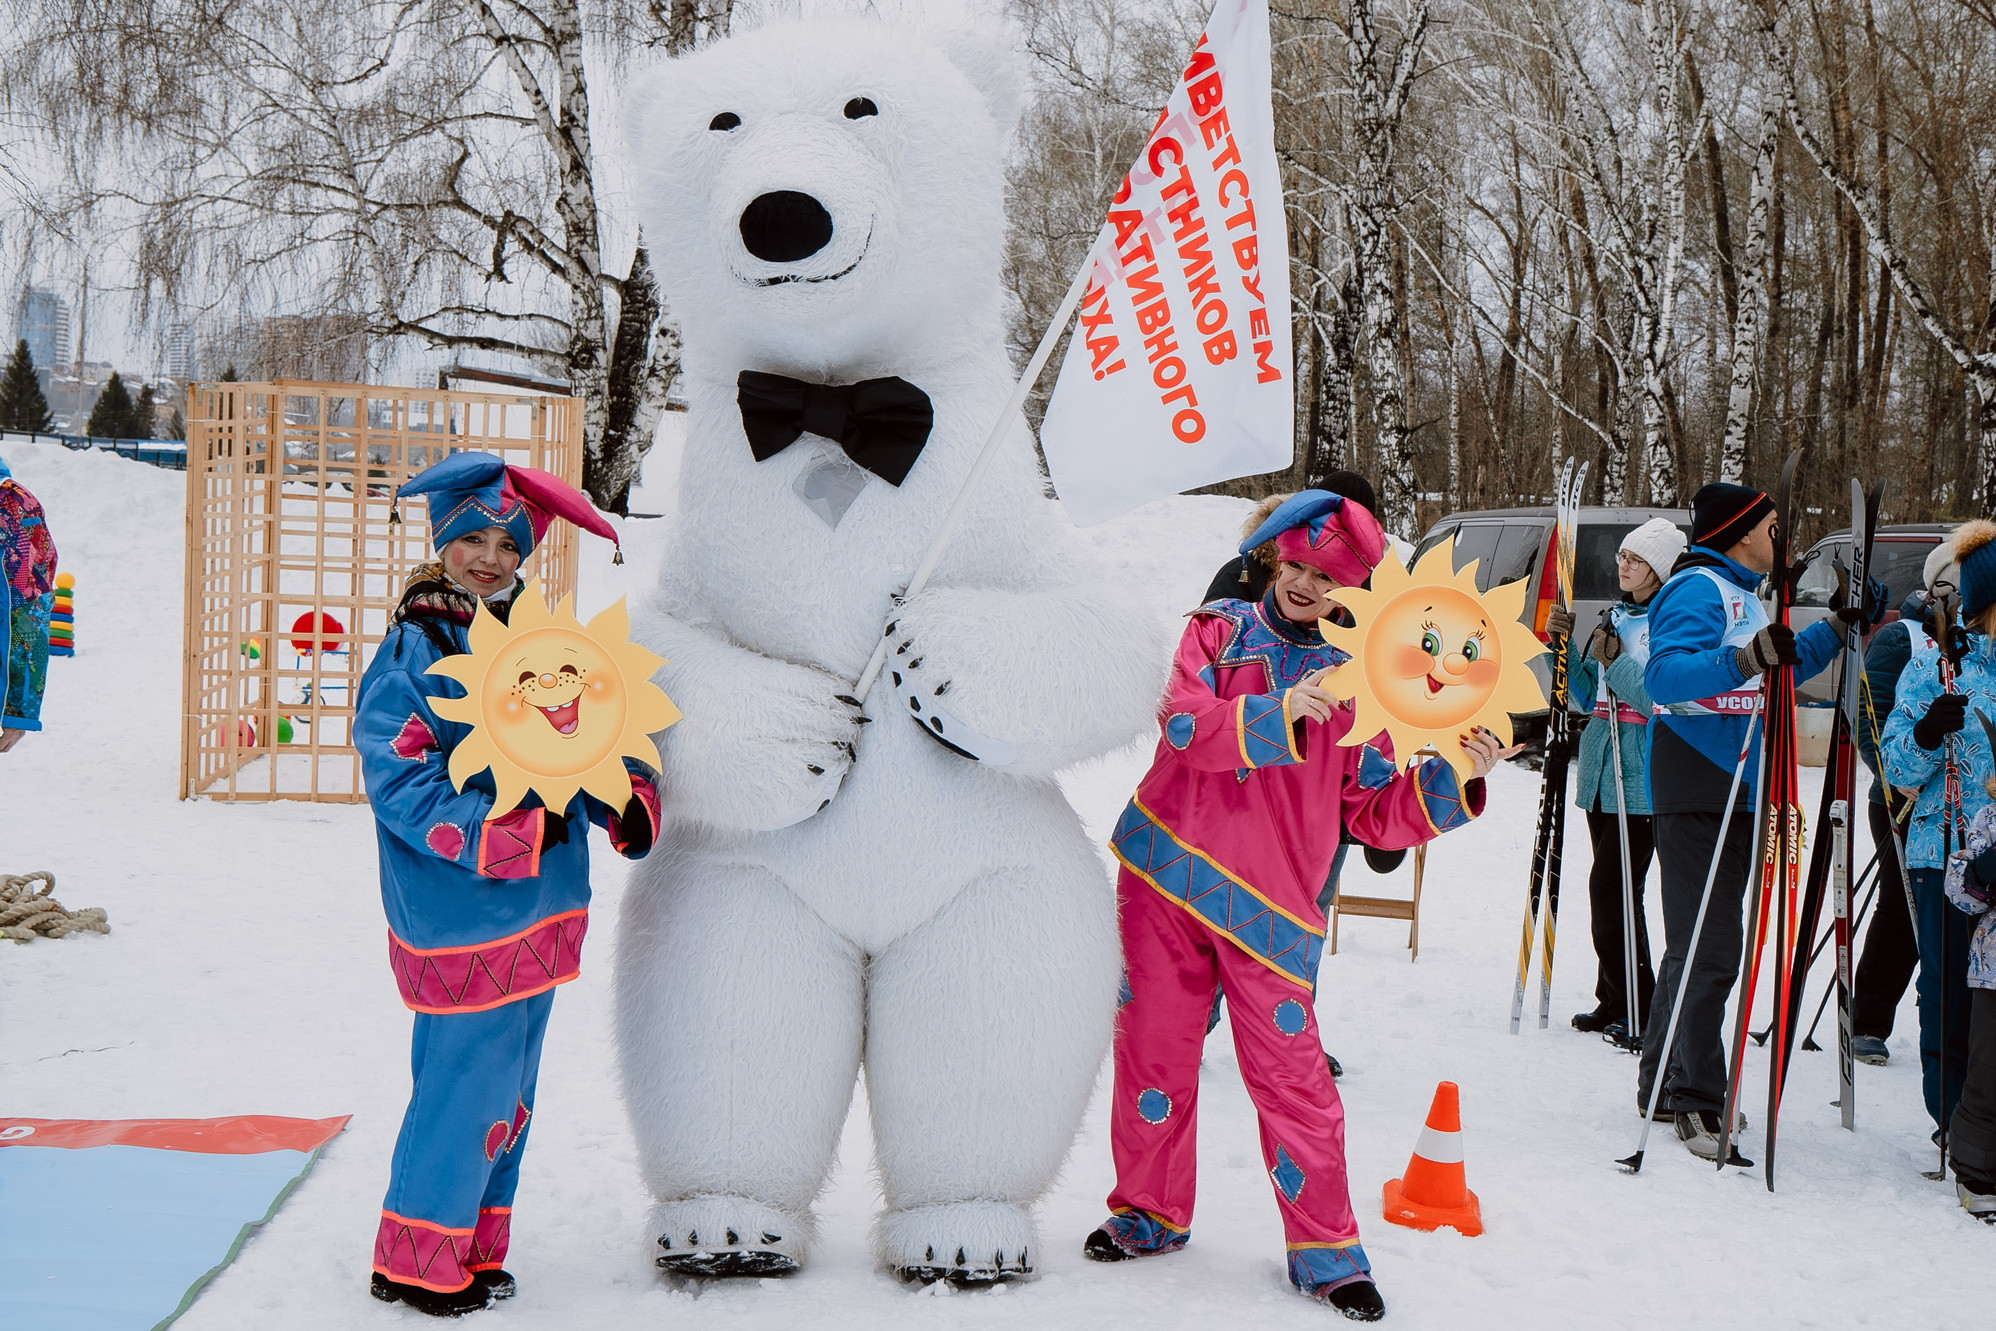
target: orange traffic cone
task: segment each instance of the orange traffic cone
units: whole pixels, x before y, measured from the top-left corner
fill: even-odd
[[[1422,1133],[1403,1178],[1390,1179],[1383,1188],[1385,1220],[1426,1231],[1449,1225],[1468,1237],[1483,1233],[1479,1199],[1467,1189],[1461,1142],[1458,1086],[1445,1080],[1439,1083]]]

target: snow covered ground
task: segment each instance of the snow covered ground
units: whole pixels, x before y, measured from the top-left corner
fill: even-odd
[[[44,500],[77,600],[79,656],[51,663],[45,730],[0,759],[0,869],[53,869],[69,906],[108,907],[114,932],[0,950],[0,1114],[92,1118],[268,1114],[353,1115],[314,1173],[179,1324],[187,1330],[380,1327],[431,1323],[366,1293],[369,1255],[389,1152],[405,1098],[408,1020],[385,968],[372,832],[366,808],[295,803],[231,805],[175,799],[183,477],[99,453],[0,442],[17,475]],[[1394,1327],[1985,1327],[1995,1237],[1952,1205],[1952,1189],[1921,1178],[1934,1165],[1921,1101],[1910,997],[1892,1041],[1893,1065],[1859,1069],[1858,1133],[1839,1129],[1830,1054],[1798,1054],[1784,1112],[1779,1193],[1764,1191],[1758,1171],[1717,1174],[1676,1145],[1667,1128],[1653,1136],[1646,1172],[1633,1179],[1611,1162],[1634,1148],[1634,1064],[1565,1020],[1592,1005],[1584,837],[1571,834],[1552,1030],[1505,1031],[1537,779],[1507,766],[1493,780],[1488,814],[1441,840],[1430,857],[1421,959],[1410,965],[1403,926],[1389,920],[1347,920],[1342,952],[1325,960],[1318,1002],[1329,1045],[1345,1067],[1355,1203]],[[478,1323],[526,1328],[1271,1328],[1343,1324],[1290,1292],[1283,1275],[1281,1233],[1229,1041],[1210,1041],[1200,1127],[1204,1179],[1194,1243],[1182,1255],[1099,1267],[1079,1255],[1110,1182],[1105,1106],[1099,1094],[1044,1218],[1043,1278],[1019,1287],[972,1294],[907,1290],[871,1268],[864,1237],[877,1199],[861,1105],[821,1207],[825,1239],[806,1271],[789,1280],[668,1288],[650,1267],[644,1201],[617,1096],[606,1012],[622,863],[606,852],[596,859],[599,930],[584,977],[561,992],[547,1045],[536,1130],[524,1168],[511,1265],[521,1296]],[[1229,555],[1242,502],[1170,499],[1089,534],[1106,575],[1157,591],[1161,614],[1195,602],[1211,570]],[[1402,1172],[1436,1081],[1461,1083],[1470,1185],[1480,1194],[1488,1233],[1471,1239],[1388,1226],[1379,1217],[1379,1187]],[[643,594],[660,525],[670,521],[671,498],[655,485],[632,508],[669,516],[624,523],[631,562],[617,568],[590,538],[583,601]],[[1067,786],[1097,838],[1104,838],[1149,755],[1145,745],[1069,773]],[[1758,1159],[1765,1061],[1756,1059],[1744,1105],[1756,1124],[1744,1145]],[[10,1253],[12,1279],[88,1279],[87,1272],[41,1272],[32,1253]],[[1357,866],[1356,891],[1404,894]]]

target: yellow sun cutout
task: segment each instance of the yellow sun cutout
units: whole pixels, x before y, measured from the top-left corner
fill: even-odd
[[[452,752],[447,772],[458,790],[477,772],[490,768],[496,791],[494,817],[513,810],[531,790],[551,810],[563,811],[580,790],[621,811],[632,795],[625,755],[655,764],[659,756],[650,736],[680,720],[681,712],[649,678],[664,660],[629,639],[628,615],[622,599],[582,626],[572,613],[572,597],[550,612],[535,583],[530,582],[515,600],[509,623],[503,623],[481,603],[469,632],[470,652],[437,660],[427,672],[458,680],[468,696],[432,702],[438,716],[473,726],[472,734]]]
[[[1355,721],[1340,744],[1357,747],[1385,730],[1400,761],[1430,745],[1467,780],[1473,764],[1457,738],[1479,724],[1508,746],[1512,737],[1510,712],[1530,712],[1546,706],[1546,696],[1529,663],[1547,650],[1521,621],[1529,580],[1506,583],[1479,595],[1475,584],[1476,560],[1452,574],[1454,538],[1425,553],[1410,574],[1391,549],[1372,574],[1370,589],[1345,587],[1333,594],[1353,615],[1353,628],[1319,621],[1324,638],[1351,655],[1348,661],[1325,676],[1324,687],[1356,706]]]

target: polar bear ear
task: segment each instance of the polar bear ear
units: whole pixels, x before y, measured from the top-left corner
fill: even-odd
[[[1009,139],[1023,105],[1028,86],[1027,75],[1022,63],[1014,53],[993,41],[989,33],[968,27],[937,31],[933,38],[955,66],[984,97],[1002,139]]]

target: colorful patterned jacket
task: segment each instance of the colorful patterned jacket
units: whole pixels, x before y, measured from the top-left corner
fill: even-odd
[[[1996,844],[1996,805],[1985,804],[1969,826],[1967,846],[1950,856],[1944,881],[1946,895],[1956,907],[1976,918],[1967,964],[1967,983],[1970,987],[1996,990],[1996,909],[1965,890],[1970,862]]]
[[[34,496],[0,468],[0,728],[28,731],[41,730],[40,714],[48,657],[48,637],[57,554],[41,506]]]
[[[1895,704],[1887,721],[1881,746],[1885,775],[1895,788],[1918,791],[1906,840],[1907,864],[1914,869],[1941,869],[1948,849],[1958,849],[1966,827],[1991,800],[1984,785],[1996,772],[1989,741],[1977,713],[1996,721],[1996,638],[1971,633],[1968,652],[1956,671],[1956,691],[1967,695],[1969,712],[1964,728],[1935,750],[1922,749],[1913,739],[1913,729],[1939,693],[1939,647],[1930,639],[1913,651],[1899,678]],[[1945,814],[1945,760],[1951,748],[1956,758],[1961,795],[1959,822],[1950,839]]]
[[[557,818],[533,796],[521,807],[493,820],[494,789],[489,772],[472,777],[459,792],[446,773],[450,754],[470,733],[470,727],[438,717],[430,700],[465,696],[457,681],[424,672],[445,653],[419,620],[460,651],[467,650],[468,614],[431,608],[391,627],[360,683],[354,734],[375,816],[383,900],[389,927],[389,954],[404,1003],[419,1013],[477,1012],[524,999],[576,977],[590,899],[588,827],[592,821],[608,829],[614,847],[631,859],[643,856],[655,839],[660,821],[656,771],[627,757],[634,790],[650,826],[627,827],[620,812],[583,793]],[[550,844],[549,827],[558,820],[566,839]]]
[[[1396,770],[1384,737],[1362,747],[1339,745],[1354,717],[1347,706],[1325,723],[1293,719],[1288,691],[1304,676],[1347,659],[1313,629],[1287,623],[1264,601],[1258,604],[1226,599],[1195,610],[1180,643],[1160,713],[1161,737],[1150,769],[1116,827],[1111,847],[1123,866],[1278,973],[1312,988],[1324,933],[1324,916],[1316,903],[1346,825],[1363,844],[1390,850],[1411,847],[1467,822],[1483,808],[1484,782],[1460,786],[1451,765],[1435,757],[1406,772]]]

